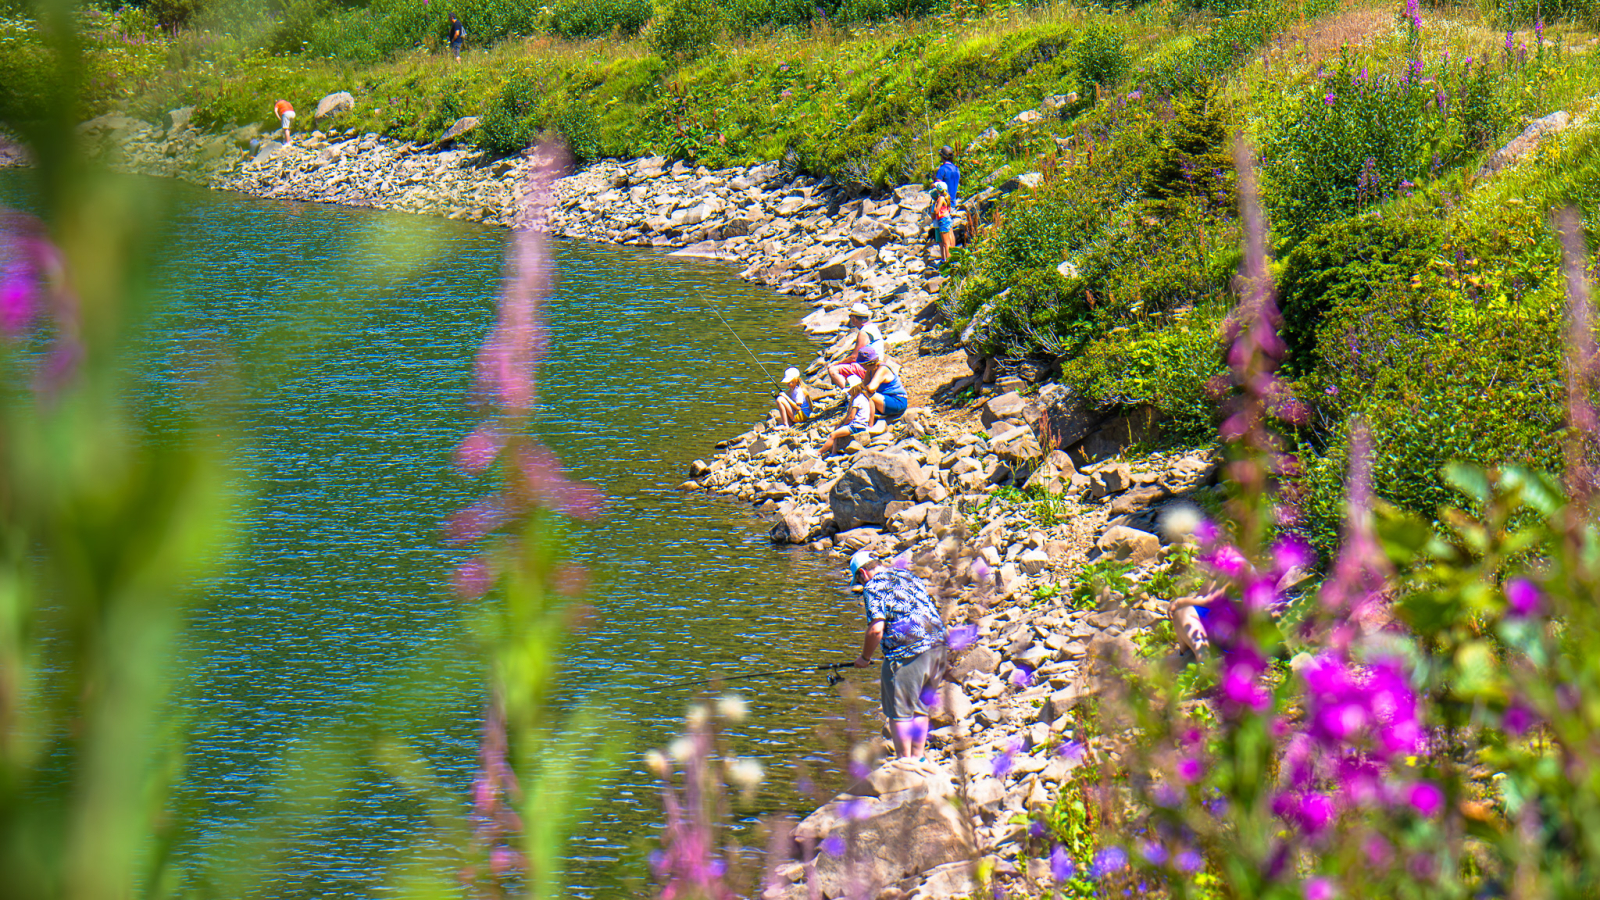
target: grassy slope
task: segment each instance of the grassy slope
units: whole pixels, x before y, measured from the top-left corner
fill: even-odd
[[[504,144],[554,125],[590,156],[666,154],[717,166],[787,157],[812,172],[879,186],[928,177],[938,144],[965,147],[992,125],[1001,135],[961,158],[969,193],[987,179],[1042,167],[1046,183],[1000,210],[1001,222],[958,264],[944,299],[959,317],[1008,288],[1036,305],[1015,308],[995,346],[1055,348],[1068,377],[1104,403],[1158,406],[1184,436],[1205,436],[1224,385],[1221,353],[1238,238],[1227,137],[1242,132],[1254,147],[1270,147],[1317,116],[1324,74],[1343,66],[1392,80],[1415,58],[1442,81],[1468,57],[1479,61],[1484,109],[1466,140],[1455,94],[1425,138],[1445,152],[1430,169],[1380,173],[1386,184],[1343,215],[1355,240],[1332,244],[1311,276],[1365,286],[1301,327],[1324,342],[1300,367],[1292,390],[1305,410],[1293,432],[1308,476],[1303,504],[1312,534],[1326,547],[1336,525],[1351,420],[1373,428],[1379,492],[1420,511],[1448,499],[1435,471],[1446,456],[1559,466],[1561,429],[1561,296],[1547,211],[1565,203],[1600,212],[1600,157],[1592,133],[1553,139],[1520,168],[1483,182],[1471,177],[1484,158],[1530,120],[1559,109],[1586,115],[1600,95],[1600,54],[1515,58],[1492,15],[1468,6],[1429,7],[1414,38],[1391,5],[1294,0],[1223,18],[1182,9],[1170,1],[1113,13],[1067,6],[999,7],[924,20],[726,40],[701,60],[672,68],[637,40],[564,41],[540,36],[471,52],[461,65],[419,50],[375,66],[244,53],[189,37],[171,49],[181,68],[144,79],[134,109],[147,115],[193,102],[203,123],[270,125],[268,107],[280,95],[307,107],[324,93],[347,88],[358,96],[355,127],[413,139],[433,138],[459,115],[485,115],[481,141]],[[1006,123],[1047,96],[1074,91],[1084,98],[1060,119],[1009,128]],[[1387,241],[1410,254],[1399,269],[1378,275],[1341,261]],[[1287,215],[1300,185],[1266,159],[1268,213]],[[1279,270],[1294,269],[1291,246],[1320,233],[1313,225],[1278,231]],[[1594,39],[1577,25],[1553,23],[1544,39],[1571,47]],[[1064,257],[1083,273],[1065,281],[1051,274]],[[1416,109],[1395,112],[1405,133]]]

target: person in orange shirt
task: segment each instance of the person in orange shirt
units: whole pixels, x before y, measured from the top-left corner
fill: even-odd
[[[295,115],[294,107],[287,100],[279,99],[274,106],[274,113],[281,120],[283,131],[283,142],[287,145],[290,141],[290,127]]]

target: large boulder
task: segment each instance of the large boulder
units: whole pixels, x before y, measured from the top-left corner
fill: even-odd
[[[953,790],[950,777],[934,766],[902,761],[888,764],[874,774],[876,797],[842,795],[814,812],[797,826],[793,836],[803,846],[821,848],[831,835],[843,839],[846,851],[839,856],[820,849],[813,862],[816,887],[824,899],[851,896],[873,897],[909,876],[972,857],[973,850],[967,836],[969,830],[952,798]]]
[[[1107,530],[1097,541],[1098,548],[1106,555],[1120,561],[1139,565],[1154,559],[1161,553],[1161,541],[1156,535],[1126,526],[1118,525]]]
[[[1021,417],[1028,405],[1026,400],[1016,391],[1011,391],[992,398],[985,403],[980,414],[984,429],[991,429],[998,421]]]
[[[899,450],[870,450],[857,455],[846,472],[834,483],[829,493],[829,505],[838,528],[843,531],[866,525],[883,525],[886,521],[886,509],[889,504],[898,501],[916,502],[918,491],[927,482],[927,477],[915,458],[909,454]]]
[[[355,100],[352,94],[346,91],[339,91],[325,96],[319,101],[313,119],[320,120],[332,117],[353,111],[355,107]]]
[[[1543,141],[1568,129],[1572,119],[1566,111],[1557,111],[1532,122],[1513,140],[1501,148],[1482,165],[1475,175],[1479,178],[1484,178],[1513,165],[1533,153]]]
[[[1073,389],[1065,385],[1055,384],[1042,387],[1035,398],[1037,408],[1030,418],[1036,420],[1040,438],[1046,449],[1065,449],[1077,443],[1093,432],[1106,416],[1095,411],[1090,404]]]
[[[480,123],[480,118],[473,116],[458,118],[430,147],[439,147],[457,139],[478,127]]]
[[[1136,446],[1152,444],[1160,438],[1163,415],[1155,408],[1148,405],[1141,405],[1106,421],[1084,439],[1076,450],[1086,464],[1115,457]]]

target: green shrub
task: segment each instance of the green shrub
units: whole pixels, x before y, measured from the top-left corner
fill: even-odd
[[[478,131],[477,144],[492,152],[505,154],[519,152],[529,146],[539,131],[538,110],[542,86],[523,73],[513,73],[505,82],[500,91],[490,103],[482,118]]]
[[[1038,197],[1023,200],[1007,209],[993,236],[994,265],[1002,280],[1009,281],[1010,274],[1032,269],[1053,268],[1063,261],[1078,231],[1078,221],[1066,204],[1053,197]]]
[[[722,9],[715,0],[655,0],[655,15],[647,34],[649,44],[663,59],[684,61],[695,59],[705,54],[712,46],[721,30],[722,24]]]
[[[1489,12],[1501,27],[1510,28],[1531,26],[1541,18],[1547,23],[1561,21],[1579,23],[1593,27],[1600,27],[1600,3],[1595,0],[1494,0],[1493,4],[1486,4]]]
[[[1268,124],[1262,150],[1262,174],[1275,229],[1291,245],[1325,223],[1379,203],[1409,188],[1479,145],[1496,115],[1489,89],[1487,68],[1481,65],[1473,75],[1446,67],[1426,80],[1411,72],[1370,74],[1365,65],[1358,70],[1347,54],[1336,71],[1307,85],[1279,118]],[[1477,98],[1463,105],[1441,99],[1464,92]]]
[[[570,104],[560,111],[550,123],[550,127],[562,136],[575,160],[581,163],[594,160],[602,156],[596,116],[592,104],[579,101]]]
[[[1070,283],[1051,267],[1027,271],[1017,274],[1008,289],[993,297],[993,301],[974,309],[966,339],[968,345],[987,355],[1018,358],[1041,352],[1057,357],[1075,354],[1092,337],[1095,327],[1094,318],[1080,291],[1073,291]]]
[[[1422,272],[1444,241],[1442,225],[1435,219],[1371,214],[1340,220],[1323,227],[1297,245],[1286,259],[1279,286],[1279,305],[1284,321],[1279,331],[1287,344],[1289,366],[1296,371],[1310,371],[1316,360],[1317,333],[1327,312],[1332,308],[1366,309],[1368,300],[1381,291],[1403,285]]]
[[[1176,440],[1205,441],[1215,436],[1215,401],[1208,391],[1208,384],[1227,373],[1219,331],[1226,307],[1218,304],[1192,309],[1189,313],[1143,327],[1120,327],[1093,341],[1066,371],[1083,395],[1103,406],[1152,406],[1164,415],[1163,433]]]
[[[1404,283],[1369,292],[1351,291],[1329,309],[1318,335],[1320,361],[1315,375],[1303,385],[1330,428],[1320,455],[1313,437],[1301,457],[1308,462],[1308,518],[1313,539],[1324,551],[1335,546],[1352,423],[1364,422],[1371,431],[1374,492],[1401,508],[1432,518],[1438,506],[1453,499],[1439,472],[1448,461],[1460,460],[1486,466],[1523,465],[1556,472],[1561,467],[1561,439],[1564,432],[1564,326],[1559,286],[1553,283],[1509,306],[1481,311],[1449,281],[1429,277],[1421,290]]]
[[[1084,28],[1073,48],[1073,53],[1079,78],[1077,89],[1082,103],[1093,99],[1097,88],[1113,88],[1121,83],[1131,67],[1131,60],[1125,48],[1125,38],[1121,31],[1102,20],[1095,20]]]
[[[568,38],[586,37],[611,34],[634,35],[642,30],[654,12],[650,0],[559,0],[552,9],[551,31]]]

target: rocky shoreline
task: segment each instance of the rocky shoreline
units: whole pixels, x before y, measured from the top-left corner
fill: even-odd
[[[964,897],[973,891],[974,862],[1017,891],[1040,888],[1038,861],[1029,862],[1022,813],[1053,802],[1080,762],[1055,751],[1076,738],[1072,707],[1099,689],[1095,661],[1135,652],[1167,610],[1162,600],[1074,605],[1073,580],[1091,561],[1114,560],[1131,582],[1149,581],[1167,566],[1161,525],[1163,513],[1215,488],[1216,461],[1209,450],[1124,461],[1124,450],[1151,441],[1160,426],[1149,413],[1104,415],[1063,385],[1047,383],[989,397],[969,422],[929,404],[935,390],[913,390],[914,408],[825,459],[816,450],[843,409],[836,393],[817,378],[826,359],[844,352],[845,307],[865,302],[910,369],[941,316],[936,299],[942,281],[926,247],[928,195],[921,185],[906,185],[880,197],[788,172],[778,163],[715,171],[658,158],[597,162],[558,182],[551,231],[564,237],[662,248],[674,255],[736,264],[743,277],[804,298],[816,308],[801,324],[815,337],[837,340],[808,367],[819,415],[805,427],[785,429],[770,420],[719,444],[716,456],[696,461],[683,488],[736,496],[773,520],[772,540],[843,557],[862,547],[898,557],[936,587],[949,622],[970,626],[975,637],[955,664],[931,741],[930,764],[888,763],[798,824],[796,835],[817,842],[848,833],[853,846],[847,861],[823,854],[785,868],[768,898],[856,895],[921,898]],[[429,145],[411,144],[332,128],[301,134],[289,145],[262,139],[253,127],[219,135],[199,133],[177,109],[160,124],[107,115],[81,127],[112,166],[266,198],[344,204],[508,225],[519,208],[524,159],[490,160],[453,144],[473,123],[464,120]],[[917,851],[907,854],[903,835],[913,833]],[[9,164],[26,162],[7,149]]]
[[[799,900],[815,885],[823,897],[958,898],[978,889],[971,876],[979,867],[1017,891],[1049,891],[1037,858],[1030,861],[1025,827],[1016,818],[1054,803],[1060,791],[1071,786],[1082,758],[1063,749],[1083,746],[1073,708],[1099,691],[1106,666],[1148,648],[1162,657],[1172,648],[1153,642],[1150,627],[1168,615],[1168,600],[1146,595],[1131,603],[1073,597],[1074,577],[1093,561],[1110,560],[1131,583],[1148,582],[1167,568],[1163,515],[1217,488],[1217,461],[1210,449],[1124,461],[1122,451],[1141,440],[1138,417],[1101,415],[1056,383],[1026,397],[1014,391],[989,398],[972,428],[915,406],[896,424],[879,425],[831,458],[816,453],[843,404],[826,405],[809,426],[788,429],[769,421],[724,444],[718,456],[694,462],[685,489],[713,491],[741,498],[775,520],[771,540],[832,553],[840,563],[859,548],[897,559],[930,584],[943,603],[946,621],[972,635],[954,665],[930,738],[929,763],[889,762],[798,824],[796,835],[817,845],[835,835],[852,842],[848,861],[823,855],[787,867],[766,897]],[[917,852],[907,856],[901,835],[917,834]]]

